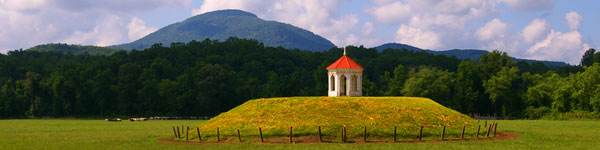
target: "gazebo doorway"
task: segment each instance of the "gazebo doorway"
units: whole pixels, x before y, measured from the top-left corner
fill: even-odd
[[[347,95],[346,91],[347,87],[347,80],[348,80],[345,75],[341,75],[340,80],[340,96],[345,96]]]

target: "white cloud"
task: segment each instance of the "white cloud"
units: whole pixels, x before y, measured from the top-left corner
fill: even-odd
[[[574,12],[570,12],[565,15],[565,19],[566,19],[570,29],[572,30],[576,30],[578,29],[580,25],[583,20],[581,16],[578,13]]]
[[[99,0],[48,0],[48,6],[60,8],[66,10],[70,10],[79,12],[100,11],[104,12],[108,10],[113,13],[126,13],[146,11],[150,11],[158,9],[177,7],[187,7],[191,4],[191,0]]]
[[[538,40],[544,36],[545,34],[549,32],[550,28],[550,24],[545,21],[547,20],[541,19],[534,19],[531,23],[524,28],[523,29],[521,33],[523,38],[525,42],[530,43]]]
[[[157,28],[153,27],[149,27],[145,26],[145,22],[142,20],[136,17],[133,17],[131,21],[128,25],[127,27],[128,29],[128,36],[130,41],[133,41],[143,37],[157,30]]]
[[[567,62],[571,64],[578,64],[579,61],[584,52],[584,45],[581,40],[582,36],[578,31],[574,31],[563,33],[551,30],[551,32],[547,35],[545,39],[535,44],[527,50],[528,53],[532,59],[549,60],[556,60],[563,61]]]
[[[555,0],[498,0],[499,2],[503,2],[510,8],[517,11],[527,12],[528,11],[537,11],[550,9],[554,6],[555,2]]]
[[[470,41],[474,40],[473,34],[464,27],[474,21],[491,19],[496,14],[500,12],[496,5],[496,0],[441,0],[417,0],[395,1],[381,1],[375,0],[374,2],[376,5],[364,11],[376,18],[376,22],[387,24],[392,23],[405,25],[398,28],[398,31],[410,31],[407,29],[415,29],[412,31],[420,31],[426,33],[432,33],[429,36],[438,38],[430,40],[432,44],[421,44],[429,48],[437,47],[446,49],[451,48],[463,47],[466,45],[474,45]],[[421,40],[409,40],[409,37],[419,38],[421,36],[404,36],[397,33],[395,40],[410,41],[421,43],[415,41],[423,41]],[[411,10],[403,14],[385,12],[398,12],[402,10]]]
[[[90,44],[107,45],[117,44],[129,42],[128,33],[128,23],[135,13],[173,7],[187,7],[191,2],[191,0],[131,0],[127,1],[117,0],[105,0],[101,1],[89,0],[74,1],[70,0],[4,0],[0,6],[0,37],[0,49],[17,49],[21,48],[25,49],[40,44],[62,42],[67,42],[70,44],[81,44],[86,45]]]
[[[518,37],[508,34],[510,26],[510,24],[503,22],[496,18],[488,22],[483,26],[479,28],[475,31],[474,36],[477,40],[481,41],[482,48],[488,50],[498,50],[507,52],[511,55],[518,55],[521,53],[518,48],[520,44],[517,40]]]
[[[487,41],[500,38],[504,38],[507,31],[509,25],[503,22],[496,18],[486,23],[486,25],[476,30],[475,35],[475,36],[478,40]]]
[[[63,42],[70,43],[85,43],[100,46],[107,46],[117,44],[123,41],[124,39],[123,33],[125,32],[125,29],[121,27],[124,26],[124,22],[120,17],[116,16],[108,16],[102,21],[103,23],[94,27],[92,31],[87,32],[83,31],[77,31],[69,37],[63,40]]]
[[[274,20],[287,23],[306,29],[322,36],[330,40],[336,45],[341,46],[350,44],[359,45],[362,37],[354,35],[357,40],[348,40],[352,31],[357,30],[357,25],[359,22],[358,14],[351,14],[341,15],[337,13],[340,6],[341,0],[329,0],[325,1],[321,0],[289,0],[285,1],[273,0],[229,0],[225,1],[221,0],[205,0],[200,8],[192,10],[192,14],[195,15],[216,10],[229,9],[238,9],[251,12],[264,19],[269,20]]]
[[[411,14],[411,8],[410,6],[399,1],[394,1],[394,2],[387,4],[380,5],[373,8],[368,9],[365,11],[375,17],[378,22],[391,24],[400,22],[410,18]],[[376,2],[379,3],[385,3],[383,2]]]
[[[424,31],[418,28],[408,26],[404,25],[400,25],[402,26],[397,30],[396,35],[396,41],[405,44],[407,44],[421,48],[428,49],[436,49],[441,47],[440,41],[440,37],[434,32],[428,31]]]
[[[571,64],[579,64],[580,59],[585,51],[589,48],[589,44],[583,42],[581,33],[577,29],[583,19],[580,15],[574,12],[570,12],[565,15],[565,19],[570,27],[570,31],[565,33],[557,31],[551,29],[549,34],[542,40],[536,43],[530,47],[527,51],[528,57],[532,59],[551,60],[560,61],[564,61]]]
[[[262,1],[240,0],[227,0],[223,1],[217,0],[210,1],[212,0],[205,0],[202,5],[199,9],[195,9],[192,11],[192,15],[196,15],[212,11],[224,9],[237,9],[249,11],[253,12],[262,11],[269,11],[267,10],[263,10],[259,9],[261,5],[266,4],[266,1]],[[281,7],[281,4],[276,4],[272,6],[277,6]]]
[[[370,35],[374,32],[375,28],[374,24],[371,22],[367,22],[363,23],[362,31],[361,31],[363,35]]]

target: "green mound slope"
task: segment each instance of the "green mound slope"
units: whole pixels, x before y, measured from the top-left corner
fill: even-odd
[[[199,126],[202,136],[215,136],[217,127],[219,127],[221,136],[237,136],[238,128],[243,136],[255,136],[259,134],[258,127],[262,128],[263,134],[267,136],[284,136],[289,135],[289,127],[293,126],[294,136],[309,135],[317,135],[319,125],[322,129],[322,133],[326,136],[338,136],[341,128],[346,126],[348,137],[357,137],[362,135],[365,126],[367,126],[367,131],[370,136],[392,136],[395,125],[398,129],[398,136],[418,136],[419,126],[424,126],[423,136],[437,136],[441,134],[442,126],[446,126],[446,134],[453,135],[460,135],[463,125],[467,126],[466,134],[476,134],[475,121],[468,116],[443,106],[430,99],[413,97],[287,97],[285,98],[272,98],[251,100],[215,117]]]

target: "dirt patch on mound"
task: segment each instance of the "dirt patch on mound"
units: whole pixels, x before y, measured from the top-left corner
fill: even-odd
[[[464,142],[489,141],[499,141],[519,138],[517,134],[506,132],[498,132],[495,137],[485,138],[485,136],[480,136],[480,138],[469,137],[465,139],[460,139],[460,137],[449,137],[444,140],[437,139],[420,141],[416,138],[398,138],[398,142],[392,142],[393,140],[389,137],[368,137],[366,143],[363,138],[364,137],[349,138],[344,142],[342,142],[338,139],[331,137],[323,137],[323,142],[319,142],[319,136],[307,136],[293,137],[291,144],[395,144],[408,144],[431,143],[441,143]],[[172,144],[181,144],[204,145],[221,145],[240,144],[290,144],[289,137],[273,137],[265,138],[263,143],[261,143],[259,137],[242,137],[242,142],[239,142],[238,137],[221,137],[220,142],[211,141],[201,141],[201,142],[197,139],[190,139],[189,141],[177,140],[173,138],[158,138],[154,140],[161,143]]]

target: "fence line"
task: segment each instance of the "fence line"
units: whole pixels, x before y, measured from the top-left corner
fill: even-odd
[[[464,127],[456,131],[463,131],[461,132],[457,132],[461,135],[454,135],[457,137],[451,138],[447,138],[446,131],[446,126],[443,126],[439,131],[441,138],[437,140],[443,141],[478,139],[480,139],[481,131],[481,124],[478,124],[477,132],[475,136],[468,138],[465,137],[465,131],[466,125],[462,125]],[[196,126],[197,137],[193,137],[193,133],[191,139],[188,137],[189,131],[190,133],[189,127],[184,128],[184,126],[178,127],[180,126],[173,126],[172,129],[176,139],[183,139],[182,133],[186,131],[185,141],[189,141],[198,138],[198,142],[203,142],[202,138],[200,134],[200,128]],[[491,122],[488,127],[487,122],[486,123],[485,128],[487,128],[487,133],[484,128],[483,138],[487,138],[496,137],[496,133],[498,124],[497,122]],[[435,139],[423,140],[423,132],[424,126],[420,126],[417,130],[418,130],[418,137],[402,137],[405,138],[412,138],[415,140],[412,142],[435,141]],[[342,127],[341,132],[340,139],[341,143],[352,142],[356,142],[361,141],[356,139],[361,136],[356,136],[354,141],[348,141],[347,136],[346,127]],[[368,126],[363,126],[362,141],[365,142],[371,142],[367,140],[369,134],[367,130]],[[293,128],[291,125],[289,128],[289,143],[295,143],[294,138]],[[321,125],[316,128],[318,131],[318,142],[324,142],[321,132]],[[216,131],[216,142],[221,142],[220,134],[220,130],[217,126]],[[261,127],[258,128],[260,135],[260,142],[264,144],[265,140],[263,137],[263,131]],[[393,139],[392,143],[398,142],[396,132],[398,127],[394,127],[394,132]],[[239,142],[242,142],[241,133],[240,129],[237,129],[237,137]],[[427,137],[435,137],[435,135],[430,135]],[[377,140],[377,142],[382,142],[381,140]],[[383,136],[377,136],[381,138]],[[243,140],[248,142],[249,140]],[[333,141],[327,141],[330,142],[335,142]],[[309,136],[313,134],[308,134]],[[384,140],[386,142],[390,141]]]

